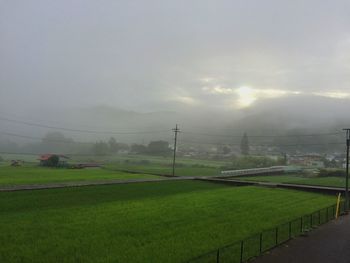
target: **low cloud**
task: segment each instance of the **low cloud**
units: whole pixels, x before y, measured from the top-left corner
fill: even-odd
[[[0,10],[0,33],[1,37],[0,54],[0,110],[5,113],[28,113],[33,107],[43,112],[55,107],[62,108],[103,105],[144,112],[158,110],[184,110],[184,106],[210,109],[215,107],[221,110],[235,110],[255,106],[259,100],[275,99],[301,95],[326,97],[334,99],[349,99],[350,74],[350,29],[349,1],[339,0],[336,5],[332,2],[312,0],[303,2],[270,0],[253,2],[240,0],[202,1],[142,1],[136,5],[130,1],[104,1],[103,5],[97,1],[56,1],[52,4],[46,1],[25,1],[20,5],[15,1],[3,1]]]
[[[325,97],[337,99],[346,99],[350,98],[350,93],[344,92],[339,92],[335,91],[333,92],[317,92],[313,93],[313,95]]]

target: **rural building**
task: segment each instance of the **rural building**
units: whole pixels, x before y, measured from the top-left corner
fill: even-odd
[[[21,166],[23,163],[23,161],[19,160],[11,160],[11,166]]]
[[[54,156],[57,156],[59,159],[57,167],[58,166],[64,166],[66,165],[69,158],[70,157],[64,156],[66,155],[54,154],[43,154],[45,155],[40,155],[38,159],[40,161],[40,165],[43,166],[49,166],[49,159]]]
[[[324,165],[323,158],[321,155],[317,154],[307,154],[303,155],[296,155],[288,156],[288,165],[304,166],[309,167],[320,168],[324,168]]]

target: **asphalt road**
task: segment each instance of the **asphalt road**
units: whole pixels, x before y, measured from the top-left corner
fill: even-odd
[[[305,236],[298,237],[281,246],[276,248],[252,261],[255,263],[300,263],[350,263],[350,215],[346,215],[330,222],[310,232]]]

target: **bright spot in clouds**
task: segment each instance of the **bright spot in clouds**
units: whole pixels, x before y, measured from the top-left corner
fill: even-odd
[[[234,101],[234,106],[240,108],[246,108],[252,106],[256,102],[261,99],[266,99],[279,98],[285,96],[295,96],[299,95],[314,96],[319,96],[331,98],[336,99],[350,99],[350,93],[346,92],[336,91],[330,91],[308,92],[304,92],[297,90],[270,89],[266,88],[254,88],[247,86],[242,86],[238,88],[228,88],[218,84],[211,86],[208,85],[203,87],[202,86],[202,90],[210,94],[217,95],[221,95],[232,96],[232,101]]]
[[[206,86],[201,89],[211,94],[220,95],[236,95],[232,98],[235,102],[235,106],[240,108],[244,108],[252,106],[258,99],[271,98],[276,98],[288,95],[298,95],[302,93],[299,91],[291,91],[275,89],[257,89],[246,86],[243,86],[235,89],[231,88],[225,88],[219,85],[214,85],[216,86],[210,87]]]
[[[256,100],[264,98],[276,98],[284,96],[290,94],[298,94],[298,92],[297,91],[293,92],[283,90],[269,89],[255,89],[248,87],[243,86],[235,90],[235,91],[238,96],[238,107],[243,108],[251,106]]]
[[[205,91],[209,92],[211,94],[233,94],[234,92],[234,90],[230,88],[223,88],[223,87],[219,85],[216,85],[212,87],[203,87],[202,89]]]
[[[251,106],[257,99],[257,92],[253,89],[249,87],[241,87],[235,90],[238,95],[238,106],[241,108],[243,108]]]

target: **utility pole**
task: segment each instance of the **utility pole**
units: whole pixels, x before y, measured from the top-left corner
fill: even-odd
[[[177,123],[176,126],[174,129],[172,129],[174,133],[174,144],[173,159],[172,172],[172,176],[175,176],[175,165],[176,157],[177,141],[177,135],[180,131],[180,128],[179,130]]]
[[[348,191],[349,185],[348,186],[349,172],[349,157],[350,139],[350,128],[346,128],[348,129],[344,129],[342,130],[346,131],[346,177],[345,194],[345,201],[346,211],[350,210],[349,209],[349,195]]]

